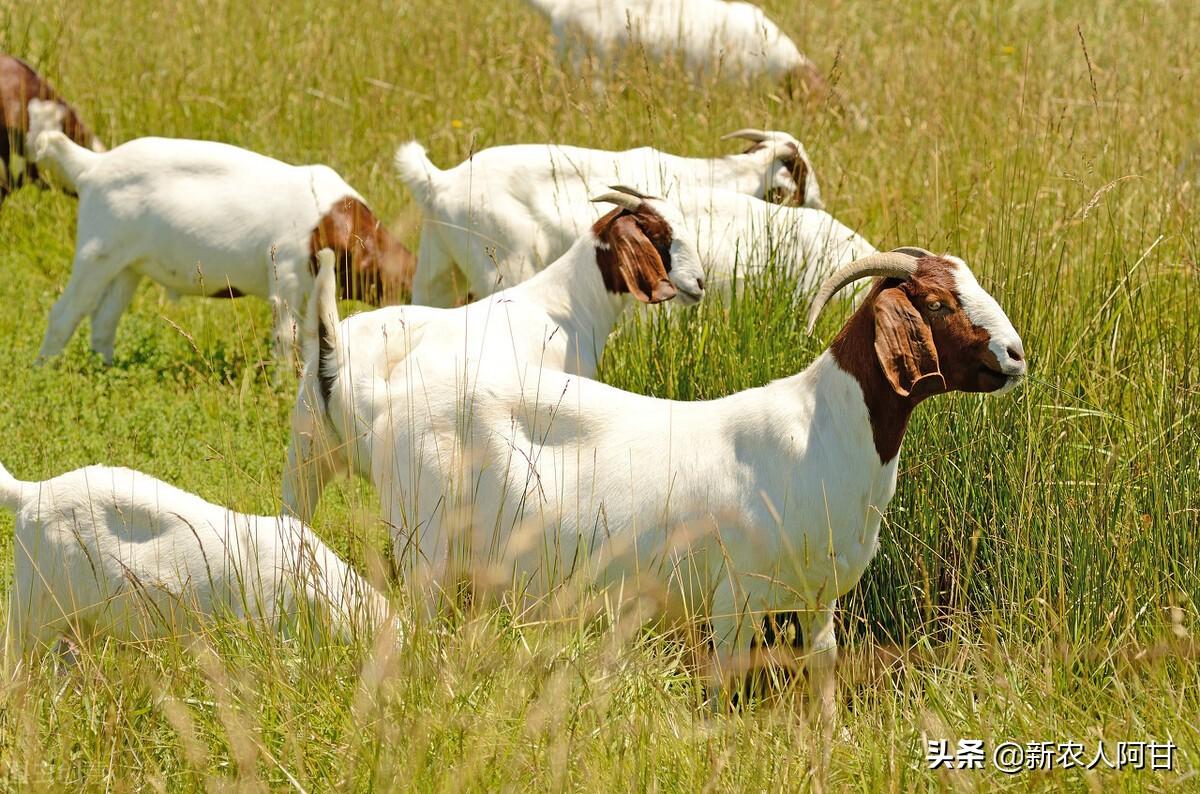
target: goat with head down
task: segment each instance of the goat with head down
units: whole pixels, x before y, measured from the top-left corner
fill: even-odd
[[[146,474],[123,468],[90,466],[37,482],[19,482],[0,464],[0,507],[15,512],[14,567],[5,635],[8,657],[14,661],[50,648],[64,635],[80,638],[109,636],[126,642],[191,633],[215,618],[242,620],[289,638],[304,626],[329,639],[352,641],[385,627],[400,630],[385,597],[320,540],[314,531],[292,517],[245,515],[211,503]]]
[[[561,58],[570,60],[576,70],[588,59],[609,63],[632,50],[656,60],[679,60],[695,78],[716,76],[727,81],[744,82],[764,78],[780,85],[791,99],[823,99],[830,96],[840,101],[816,66],[762,9],[750,3],[712,0],[528,0],[550,21]]]
[[[895,491],[900,447],[911,412],[929,397],[952,391],[1002,394],[1017,385],[1027,369],[1021,339],[995,300],[981,288],[963,260],[913,248],[866,256],[832,273],[811,305],[810,326],[832,295],[858,278],[880,277],[829,347],[804,372],[711,402],[685,402],[645,397],[566,373],[544,370],[530,379],[491,370],[424,369],[421,390],[400,401],[359,401],[351,414],[333,396],[327,420],[372,466],[375,483],[392,509],[394,540],[406,569],[441,582],[517,583],[532,597],[556,591],[567,578],[610,590],[614,598],[649,598],[665,618],[708,627],[714,676],[723,681],[776,650],[759,648],[766,618],[781,613],[799,615],[804,655],[825,728],[833,715],[834,610],[838,599],[856,585],[878,548],[880,521]],[[333,355],[323,380],[328,394],[344,395],[361,388],[361,379]],[[339,330],[322,319],[319,338],[337,343]]]

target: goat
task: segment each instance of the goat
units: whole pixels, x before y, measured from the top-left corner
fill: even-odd
[[[658,61],[679,57],[688,73],[699,77],[716,74],[728,80],[746,82],[762,77],[782,86],[790,97],[824,97],[832,91],[820,71],[760,8],[749,3],[720,0],[619,0],[601,3],[594,0],[529,0],[550,22],[557,41],[560,60],[570,60],[577,71],[589,53],[602,61],[614,61],[627,51],[636,47]]]
[[[412,301],[437,306],[457,305],[467,295],[480,297],[524,280],[561,255],[597,218],[588,200],[592,184],[626,183],[678,201],[680,192],[704,193],[714,187],[821,208],[820,190],[803,144],[787,133],[746,129],[724,136],[748,139],[752,144],[744,153],[718,158],[685,158],[646,147],[620,152],[551,145],[496,146],[477,153],[454,168],[442,172],[428,159],[422,146],[413,140],[397,149],[395,167],[424,213]]]
[[[82,637],[107,635],[128,642],[195,630],[205,619],[224,617],[254,622],[287,638],[305,621],[323,617],[327,622],[309,624],[344,642],[388,625],[388,601],[333,552],[309,528],[295,518],[244,515],[210,503],[148,475],[123,468],[89,466],[40,482],[20,482],[0,465],[0,504],[15,512],[15,573],[10,595],[7,633],[10,658],[20,659],[33,651],[46,650],[64,634]]]
[[[275,351],[281,360],[295,352],[295,326],[315,276],[315,254],[327,246],[337,253],[344,296],[376,303],[396,300],[410,285],[414,256],[388,233],[358,193],[327,165],[295,166],[223,143],[165,138],[140,138],[99,155],[78,146],[60,132],[48,132],[38,138],[38,163],[48,166],[80,195],[75,255],[70,280],[53,309],[38,360],[59,354],[84,316],[92,315],[91,347],[111,364],[117,324],[144,275],[166,287],[170,293],[225,298],[253,295],[270,300],[275,312]]]
[[[309,521],[325,485],[338,475],[371,469],[366,461],[355,459],[353,437],[330,432],[325,416],[330,393],[325,360],[336,354],[366,383],[388,382],[389,388],[421,391],[425,368],[471,371],[477,366],[502,367],[520,377],[535,379],[542,367],[590,376],[595,374],[606,340],[625,308],[635,301],[650,304],[675,298],[687,306],[701,301],[705,291],[704,275],[684,221],[672,204],[617,187],[593,201],[618,205],[605,215],[558,260],[529,280],[458,309],[440,309],[416,305],[391,307],[352,316],[340,324],[337,335],[345,345],[333,352],[316,335],[318,312],[325,311],[330,322],[338,322],[327,254],[306,318],[306,362],[292,416],[292,432],[283,488],[284,510]],[[343,404],[347,416],[354,415],[354,405]]]
[[[706,402],[682,402],[636,395],[581,377],[543,369],[537,379],[515,378],[503,368],[480,368],[470,380],[455,372],[425,370],[420,390],[392,390],[387,401],[370,397],[387,392],[388,384],[370,384],[347,364],[338,327],[321,311],[317,335],[324,350],[325,418],[333,434],[354,444],[385,504],[396,548],[413,574],[426,569],[444,583],[517,583],[531,596],[550,594],[567,579],[592,583],[615,597],[653,597],[667,621],[700,621],[711,628],[713,674],[722,681],[754,659],[749,645],[762,634],[760,619],[778,612],[799,614],[810,677],[826,729],[833,714],[834,613],[836,601],[856,584],[877,550],[880,520],[895,490],[900,446],[913,408],[928,397],[952,391],[1002,393],[1014,388],[1026,371],[1023,344],[1006,315],[959,258],[900,248],[852,262],[830,275],[810,304],[809,331],[831,295],[863,276],[880,276],[831,345],[804,371],[761,387]]]
[[[106,150],[101,142],[83,122],[76,109],[66,102],[51,85],[28,64],[12,55],[0,53],[0,114],[3,120],[4,134],[0,138],[0,205],[10,192],[27,182],[45,187],[46,183],[36,167],[33,147],[38,133],[52,129],[60,130],[77,143],[98,152]],[[19,153],[24,161],[21,171],[14,175],[12,171],[12,156]]]

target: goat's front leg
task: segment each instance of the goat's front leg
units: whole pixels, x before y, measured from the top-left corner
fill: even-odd
[[[835,603],[818,607],[811,616],[804,631],[805,661],[809,682],[809,722],[811,729],[812,765],[814,772],[814,790],[824,790],[828,774],[836,716],[836,670],[837,648],[834,619]]]
[[[727,574],[711,595],[708,610],[713,649],[705,678],[719,695],[714,701],[714,707],[722,701],[729,707],[734,703],[734,693],[741,691],[747,674],[754,666],[754,653],[751,642],[755,634],[753,613],[749,608],[746,593],[734,583],[732,574]]]
[[[100,354],[107,366],[113,363],[115,336],[120,319],[132,300],[141,278],[140,274],[132,270],[126,269],[113,279],[91,316],[91,349]]]
[[[93,312],[97,307],[115,275],[106,255],[85,244],[77,253],[72,266],[72,274],[63,293],[51,309],[47,328],[38,357],[40,363],[61,353],[83,318]]]

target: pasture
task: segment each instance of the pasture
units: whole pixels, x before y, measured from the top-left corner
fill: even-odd
[[[920,407],[905,439],[896,496],[884,518],[881,552],[841,607],[842,687],[830,782],[834,790],[1152,791],[1200,786],[1200,132],[1196,125],[1200,16],[1188,3],[1068,2],[760,3],[871,120],[866,129],[775,95],[769,85],[696,84],[683,69],[631,55],[618,66],[574,75],[559,65],[548,25],[520,0],[428,4],[375,0],[331,4],[164,0],[0,0],[0,49],[26,58],[54,83],[109,145],[146,134],[223,140],[294,163],[324,162],[338,170],[415,251],[419,216],[390,166],[396,145],[417,137],[442,168],[494,144],[552,141],[615,149],[644,145],[697,156],[738,150],[718,136],[741,127],[787,129],[807,145],[828,210],[882,248],[913,244],[962,256],[1012,319],[1029,353],[1030,378],[1003,399],[953,394]],[[375,789],[796,790],[809,784],[806,727],[767,699],[714,714],[678,648],[637,626],[579,618],[525,624],[495,609],[418,629],[403,647],[311,648],[224,626],[192,642],[82,648],[76,666],[59,671],[50,660],[21,680],[0,682],[0,780],[13,789]],[[58,362],[32,368],[50,308],[70,274],[76,202],[60,192],[23,188],[0,207],[0,462],[27,481],[92,463],[131,466],[242,512],[277,513],[295,379],[271,382],[271,311],[262,301],[167,300],[159,286],[144,281],[118,332],[115,366],[103,368],[81,329]],[[627,319],[608,346],[599,377],[628,390],[680,399],[714,398],[801,370],[829,343],[846,310],[827,311],[811,338],[803,329],[807,304],[771,277],[753,281],[727,305],[711,299],[694,311],[650,311]],[[928,770],[928,740],[1082,744],[1087,765],[1101,743],[1115,761],[1117,742],[1174,742],[1172,771],[1096,768]],[[384,586],[388,539],[371,488],[355,480],[332,488],[313,524],[323,540]],[[0,513],[0,612],[5,611],[12,564],[12,516]],[[388,584],[402,613],[410,595]]]

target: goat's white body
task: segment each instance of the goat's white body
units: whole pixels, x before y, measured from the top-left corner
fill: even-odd
[[[445,171],[435,168],[415,141],[399,148],[396,158],[397,169],[425,213],[413,290],[413,302],[431,305],[454,305],[466,291],[478,297],[524,281],[563,253],[605,211],[588,201],[611,184],[624,184],[683,204],[717,189],[763,197],[787,175],[769,173],[776,158],[772,146],[794,144],[805,158],[798,140],[784,137],[756,152],[717,158],[684,158],[647,147],[620,152],[543,144],[492,147]],[[801,187],[807,203],[820,206],[819,188],[809,168],[807,184]],[[467,289],[454,289],[455,269],[460,273]]]
[[[679,201],[681,209],[697,235],[696,246],[708,276],[706,286],[725,293],[738,280],[771,265],[784,269],[797,279],[797,290],[808,294],[834,269],[877,250],[872,244],[824,210],[774,204],[754,197],[725,190],[688,193]]]
[[[589,234],[576,242],[559,260],[527,281],[457,308],[438,308],[418,305],[392,306],[353,315],[342,322],[342,335],[350,340],[347,350],[362,366],[374,360],[373,370],[387,378],[399,365],[416,366],[418,354],[424,360],[458,368],[477,362],[525,371],[544,367],[589,376],[595,374],[606,340],[629,301],[606,292],[593,253],[594,240]]]
[[[388,615],[387,601],[296,518],[241,515],[149,476],[129,469],[92,466],[70,472],[44,482],[19,482],[0,467],[0,503],[16,511],[15,578],[11,594],[8,635],[18,653],[31,646],[47,646],[69,630],[136,640],[190,630],[203,618],[222,617],[254,621],[286,635],[298,617],[327,615],[333,635],[344,638],[382,626]]]
[[[102,154],[91,153],[58,134],[49,134],[39,162],[51,163],[78,192],[80,199],[75,259],[69,284],[52,312],[41,354],[42,358],[59,353],[84,315],[93,315],[93,347],[110,360],[117,323],[141,277],[150,277],[174,294],[211,295],[230,290],[271,300],[277,313],[277,344],[282,355],[294,342],[294,315],[301,311],[312,284],[310,237],[319,220],[343,197],[362,198],[331,169],[323,165],[295,166],[223,143],[142,137]]]
[[[718,73],[726,77],[745,80],[763,76],[776,80],[810,62],[797,47],[760,8],[748,3],[719,0],[615,0],[608,2],[593,0],[530,0],[549,18],[559,45],[560,55],[569,56],[577,65],[583,54],[580,47],[606,61],[614,59],[630,46],[640,45],[655,59],[679,57],[693,75]]]
[[[880,519],[895,490],[896,460],[879,461],[860,385],[826,353],[799,375],[709,402],[680,402],[640,396],[569,374],[543,371],[533,380],[490,367],[467,379],[446,371],[425,372],[419,388],[391,393],[388,401],[358,414],[367,427],[363,449],[399,550],[418,549],[416,561],[439,576],[484,570],[524,584],[529,595],[543,595],[575,573],[603,585],[631,587],[645,576],[667,586],[664,612],[711,618],[721,644],[752,636],[738,618],[746,610],[824,610],[858,581],[877,548]],[[448,549],[473,548],[467,559],[451,558]]]

